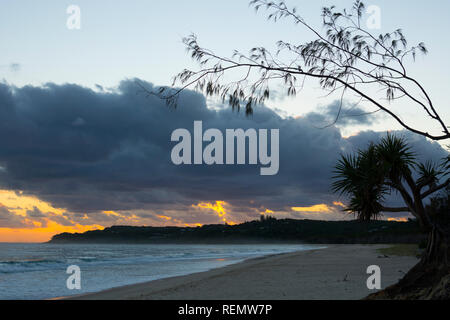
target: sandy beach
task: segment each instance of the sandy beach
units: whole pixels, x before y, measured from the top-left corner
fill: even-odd
[[[368,265],[378,265],[381,269],[381,280],[383,288],[393,284],[397,281],[412,267],[419,261],[415,257],[384,256],[377,253],[378,248],[386,247],[386,245],[328,245],[326,249],[298,252],[265,257],[248,260],[240,263],[204,272],[121,287],[75,297],[70,299],[95,300],[225,300],[344,300],[361,299],[374,292],[367,289],[366,282],[369,276],[366,272]]]

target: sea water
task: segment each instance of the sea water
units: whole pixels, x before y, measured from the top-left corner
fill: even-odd
[[[275,254],[319,248],[313,245],[289,245],[285,244],[269,245],[263,244],[251,245],[119,245],[91,244],[87,245],[25,244],[18,244],[0,243],[0,299],[45,299],[94,292],[115,287],[182,275],[205,271],[235,263],[251,258]],[[67,274],[67,268],[72,265],[77,265],[81,271],[81,290],[69,290],[66,283],[71,274]]]

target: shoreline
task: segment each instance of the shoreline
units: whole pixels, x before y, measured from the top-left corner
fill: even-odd
[[[379,265],[382,273],[382,289],[395,283],[410,269],[418,262],[418,258],[393,256],[387,258],[378,253],[376,249],[388,247],[388,245],[327,245],[326,248],[276,254],[248,259],[237,263],[207,271],[180,276],[166,278],[104,290],[92,293],[51,299],[56,300],[64,299],[73,300],[342,300],[353,300],[362,299],[368,295],[375,292],[367,289],[366,281],[369,276],[366,272],[369,265]]]
[[[187,277],[192,275],[205,273],[213,271],[244,263],[254,260],[259,260],[272,257],[294,253],[295,252],[286,252],[282,253],[277,253],[260,256],[248,258],[243,259],[227,265],[218,267],[214,267],[208,270],[198,272],[190,273],[184,275],[172,276],[168,276],[161,278],[153,280],[125,285],[120,286],[101,290],[97,291],[78,294],[68,296],[64,296],[47,298],[43,300],[83,300],[84,297],[99,294],[113,290],[120,290],[128,287],[132,287],[140,285],[145,285],[150,284],[156,281],[161,281],[169,279],[176,278]],[[322,250],[327,247],[320,247],[316,249],[311,249],[299,251],[294,251],[297,252],[307,251],[314,250]]]

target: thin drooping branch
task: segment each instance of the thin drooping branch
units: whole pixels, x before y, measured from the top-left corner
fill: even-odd
[[[427,50],[423,43],[410,47],[400,29],[377,36],[362,28],[361,23],[364,5],[360,0],[356,1],[350,12],[345,11],[339,12],[333,7],[322,9],[322,16],[324,31],[319,31],[300,16],[295,8],[291,9],[283,2],[277,3],[265,0],[254,0],[250,3],[257,11],[264,7],[269,11],[268,19],[276,21],[289,17],[297,25],[303,26],[315,36],[315,40],[302,44],[294,44],[279,40],[277,53],[273,53],[262,47],[253,47],[248,55],[235,51],[231,58],[223,57],[199,46],[196,36],[192,35],[183,40],[190,55],[201,67],[199,71],[185,70],[175,76],[173,86],[181,84],[181,88],[162,88],[153,93],[166,100],[167,104],[176,105],[179,94],[191,86],[209,96],[219,95],[223,102],[227,102],[234,108],[240,109],[244,105],[247,113],[251,114],[255,105],[264,103],[271,95],[271,86],[274,81],[282,81],[288,96],[294,96],[303,88],[305,79],[310,78],[319,80],[322,89],[328,91],[328,95],[340,92],[340,100],[348,92],[368,102],[391,117],[405,129],[433,140],[444,140],[450,138],[450,131],[434,106],[429,94],[419,82],[408,74],[405,62],[407,57],[415,58],[418,52],[426,54]],[[400,99],[407,99],[414,105],[424,111],[426,116],[435,121],[443,134],[436,134],[425,131],[408,124],[389,104]],[[379,97],[373,95],[374,90],[383,91],[386,96],[387,103],[383,103]],[[238,75],[238,80],[225,82],[225,74],[231,77]]]

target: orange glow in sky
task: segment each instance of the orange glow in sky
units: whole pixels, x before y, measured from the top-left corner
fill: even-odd
[[[328,205],[324,204],[319,204],[317,205],[316,205],[308,207],[291,207],[292,211],[299,212],[307,214],[313,214],[328,213],[332,212],[332,210]]]
[[[172,222],[171,225],[171,226],[178,225],[176,226],[191,227],[202,227],[203,225],[204,224],[196,223],[184,223],[180,220],[169,216],[161,215],[157,215],[157,216],[159,219]]]
[[[334,204],[332,205],[339,207],[346,208],[346,206],[341,202],[336,201],[332,203]]]
[[[18,229],[14,228],[0,228],[0,242],[45,242],[50,240],[53,235],[66,232],[71,233],[80,233],[93,230],[103,230],[104,227],[97,225],[88,226],[84,226],[77,224],[73,226],[63,226],[56,223],[50,220],[47,221],[47,226],[43,228],[22,228]]]
[[[268,215],[276,213],[275,212],[269,209],[267,209],[263,212],[260,213],[263,215]]]
[[[408,218],[406,217],[401,217],[399,218],[388,218],[388,221],[393,222],[408,222]]]
[[[0,219],[0,242],[45,242],[51,239],[52,236],[59,233],[68,232],[70,233],[83,232],[91,230],[104,229],[104,227],[97,225],[81,225],[73,222],[68,226],[62,225],[52,220],[52,217],[62,217],[67,210],[53,207],[52,205],[33,196],[25,195],[23,193],[6,190],[0,190],[0,209],[7,212],[9,216],[21,224],[18,228],[1,226],[5,222]],[[45,215],[37,219],[27,216],[27,211],[32,211],[37,209]]]
[[[229,205],[224,201],[216,201],[216,203],[215,204],[207,202],[203,202],[192,206],[197,208],[211,210],[217,214],[225,224],[234,225],[237,223],[231,221],[227,219],[227,213],[224,207],[225,205]]]
[[[147,222],[152,225],[156,222],[151,219],[147,221],[137,213],[108,210],[98,212],[109,219],[101,220],[91,220],[90,213],[78,215],[79,219],[74,218],[73,213],[69,212],[64,208],[58,208],[47,202],[36,197],[19,192],[7,190],[0,190],[0,242],[47,242],[56,234],[63,233],[81,233],[92,230],[103,230],[106,226],[115,225],[143,225]],[[217,201],[213,202],[201,202],[191,206],[194,210],[198,210],[210,218],[212,213],[223,223],[231,225],[237,224],[234,220],[235,216],[230,216],[233,211],[233,206],[225,201]],[[320,218],[320,214],[332,215],[337,213],[340,207],[345,206],[340,202],[335,202],[331,205],[322,204],[306,207],[299,206],[290,208],[290,212],[283,212],[288,216],[293,213],[300,213],[304,215],[315,215]],[[193,221],[187,221],[175,212],[173,214],[169,211],[154,215],[157,225],[188,227],[200,227],[204,225]],[[275,215],[274,211],[261,207],[257,212],[264,215]],[[390,221],[407,221],[407,218],[391,218]]]

